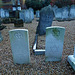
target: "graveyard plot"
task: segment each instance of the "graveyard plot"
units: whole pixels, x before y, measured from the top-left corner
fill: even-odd
[[[36,33],[36,29],[38,25],[38,21],[37,23],[36,19],[37,21],[36,17],[36,15],[34,19],[35,20],[31,21],[33,22],[28,24],[24,23],[24,27],[19,27],[22,29],[28,29],[29,33],[29,39],[30,51],[31,63],[26,65],[26,64],[21,65],[15,64],[14,64],[12,55],[10,43],[9,39],[9,35],[8,31],[13,29],[17,29],[19,28],[15,28],[13,23],[7,24],[2,24],[6,26],[6,28],[1,31],[2,37],[3,37],[3,41],[0,42],[0,74],[5,75],[16,75],[21,74],[19,75],[23,74],[22,75],[26,74],[27,75],[27,74],[30,75],[28,74],[35,75],[53,75],[51,74],[56,75],[74,75],[75,73],[75,72],[72,68],[70,64],[67,62],[67,58],[69,55],[73,55],[74,51],[75,37],[75,20],[69,21],[60,22],[56,21],[53,21],[52,26],[60,26],[65,27],[65,35],[63,49],[62,60],[59,62],[45,62],[45,55],[34,55],[33,50],[32,48]],[[41,45],[45,45],[45,36],[39,36],[38,39],[38,47],[40,50],[41,46],[44,50],[44,46]]]

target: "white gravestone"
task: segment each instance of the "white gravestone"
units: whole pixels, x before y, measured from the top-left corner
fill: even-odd
[[[68,7],[63,7],[62,10],[62,19],[64,20],[68,20],[69,16],[69,7],[67,6]]]
[[[5,18],[5,12],[1,7],[1,18]]]
[[[39,18],[40,16],[40,11],[38,9],[36,12],[36,18]]]
[[[6,10],[5,13],[5,17],[8,18],[9,16],[9,11]]]
[[[46,61],[60,61],[62,57],[63,45],[64,41],[65,29],[64,27],[52,26],[54,27],[47,27],[46,30],[46,46],[45,51],[46,49],[45,55]]]
[[[62,19],[62,8],[57,8],[54,13],[55,14],[55,18],[58,20]]]
[[[74,55],[69,55],[68,57],[68,61],[74,70],[75,72],[75,45],[74,47]]]
[[[31,8],[29,8],[29,10],[31,15],[32,21],[34,18],[34,10]]]
[[[11,48],[13,56],[14,63],[17,64],[15,63],[20,64],[26,64],[30,63],[30,56],[29,43],[28,30],[24,29],[12,29],[14,30],[10,30],[9,33],[10,38]]]
[[[20,20],[21,19],[22,19],[24,23],[25,21],[25,10],[21,10],[19,13]]]
[[[71,5],[70,10],[70,17],[71,19],[75,19],[75,5]]]
[[[24,13],[25,15],[25,23],[29,23],[33,21],[32,20],[31,15],[29,10],[28,9],[24,11],[26,12]]]

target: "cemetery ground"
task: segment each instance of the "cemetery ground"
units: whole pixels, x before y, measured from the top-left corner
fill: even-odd
[[[63,49],[62,60],[58,62],[45,62],[45,55],[35,55],[33,52],[32,47],[34,42],[36,31],[36,30],[38,23],[37,18],[36,18],[31,22],[33,23],[27,23],[29,24],[24,23],[24,27],[16,28],[13,23],[11,24],[2,24],[6,26],[8,26],[3,30],[1,32],[3,37],[3,41],[0,44],[0,75],[75,75],[75,73],[71,66],[70,65],[67,61],[67,57],[70,55],[73,55],[74,51],[75,37],[75,20],[69,21],[64,21],[60,22],[56,21],[53,21],[52,26],[60,26],[65,27],[66,32],[65,30],[64,46]],[[13,61],[12,54],[10,44],[9,38],[9,34],[8,31],[14,29],[21,29],[19,28],[24,29],[28,29],[29,33],[29,37],[30,51],[31,63],[29,64],[22,64],[24,65],[14,64]],[[39,36],[38,39],[38,44],[37,48],[40,49],[45,49],[45,35],[41,36]]]

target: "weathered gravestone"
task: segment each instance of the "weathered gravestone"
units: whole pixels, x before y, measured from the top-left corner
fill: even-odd
[[[54,16],[53,11],[51,6],[49,6],[51,5],[47,6],[41,9],[40,14],[39,25],[38,25],[36,33],[40,35],[44,35],[46,32],[46,27],[50,27],[52,24],[53,18]]]
[[[5,18],[5,12],[1,7],[1,18]]]
[[[46,61],[60,61],[62,57],[63,45],[64,41],[65,29],[64,27],[58,27],[55,26],[51,27],[47,27],[46,30],[46,46],[45,51],[46,49],[45,54]]]
[[[30,14],[33,21],[34,18],[34,10],[31,8],[29,8]]]
[[[69,6],[65,6],[67,7],[62,7],[62,20],[68,20],[69,18]]]
[[[11,46],[13,57],[14,63],[22,64],[26,64],[30,63],[30,56],[29,43],[28,30],[24,29],[12,29],[14,30],[10,30],[9,33]]]
[[[38,9],[36,12],[36,18],[39,18],[40,16],[40,11]]]
[[[75,19],[75,5],[71,5],[70,9],[70,13],[69,16],[70,14],[70,19]]]
[[[31,23],[32,21],[31,15],[29,9],[26,9],[24,15],[25,13],[25,23]]]
[[[69,55],[68,57],[68,61],[74,70],[75,70],[75,45],[74,47],[74,55]]]
[[[0,43],[3,39],[3,38],[1,34],[1,31],[0,33]]]
[[[25,21],[25,10],[21,10],[19,13],[19,18],[23,20],[24,23]]]

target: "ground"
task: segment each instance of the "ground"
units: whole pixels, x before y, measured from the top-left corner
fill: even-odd
[[[2,24],[6,26],[7,26],[4,30],[0,31],[2,32],[3,40],[0,44],[0,75],[75,75],[75,72],[74,71],[67,61],[68,54],[69,55],[73,55],[74,51],[75,37],[75,20],[69,21],[57,22],[59,21],[53,21],[52,26],[60,26],[65,27],[66,31],[65,32],[64,45],[63,49],[62,60],[58,62],[45,62],[45,55],[34,55],[32,48],[34,41],[36,30],[37,24],[38,26],[38,21],[35,20],[37,20],[36,18],[32,21],[33,22],[28,24],[24,23],[24,27],[22,27],[20,28],[27,29],[28,29],[29,33],[29,39],[30,49],[30,53],[31,63],[26,65],[26,64],[21,65],[15,64],[13,62],[12,54],[11,49],[9,37],[9,30],[14,29],[18,29],[14,27],[14,24]],[[38,48],[43,49],[45,48],[45,35],[43,36],[39,36],[38,41]]]

